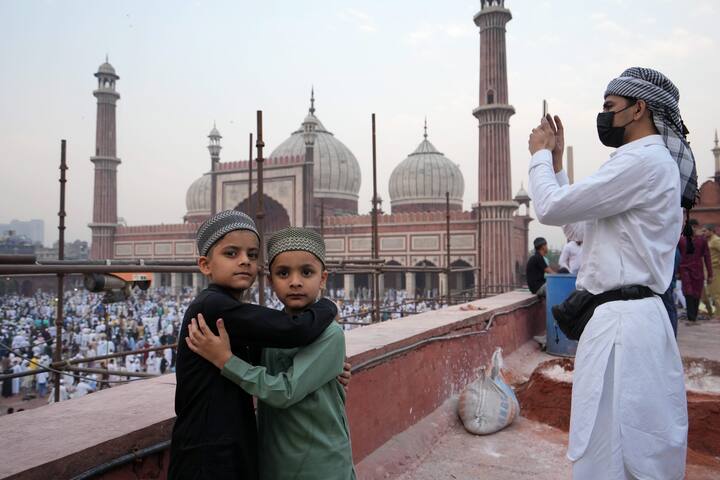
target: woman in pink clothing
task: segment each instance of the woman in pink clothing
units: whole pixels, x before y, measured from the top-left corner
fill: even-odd
[[[681,257],[679,268],[679,272],[683,293],[686,298],[687,306],[687,317],[690,322],[695,322],[697,319],[699,304],[703,292],[705,281],[704,264],[707,271],[708,278],[708,282],[712,282],[713,274],[710,253],[706,239],[698,233],[699,225],[697,220],[692,219],[688,222],[696,232],[692,238],[693,248],[688,249],[688,245],[685,237],[680,237],[679,246]]]

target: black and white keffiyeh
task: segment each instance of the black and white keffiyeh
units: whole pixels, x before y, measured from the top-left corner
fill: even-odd
[[[678,164],[681,181],[681,207],[688,209],[692,208],[696,201],[698,193],[696,165],[693,153],[685,138],[688,132],[682,120],[678,104],[679,100],[679,92],[676,86],[663,74],[653,69],[638,67],[633,67],[624,71],[620,76],[609,83],[604,96],[615,95],[644,100],[652,113],[654,123],[671,154]]]

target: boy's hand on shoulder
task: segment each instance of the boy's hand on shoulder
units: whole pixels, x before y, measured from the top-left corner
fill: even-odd
[[[185,339],[188,346],[192,351],[214,364],[217,368],[222,369],[225,364],[232,356],[230,345],[229,338],[222,319],[218,319],[216,323],[220,335],[215,335],[208,327],[202,315],[198,314],[197,321],[194,317],[189,324],[189,335]]]
[[[342,385],[346,392],[349,390],[349,385],[352,373],[351,372],[351,364],[346,361],[343,366],[343,371],[337,378],[338,382]]]

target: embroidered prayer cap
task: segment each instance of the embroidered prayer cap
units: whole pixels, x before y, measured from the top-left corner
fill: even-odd
[[[207,256],[212,246],[225,235],[236,230],[245,230],[253,232],[259,239],[259,235],[253,219],[245,213],[235,210],[225,210],[214,215],[205,221],[199,228],[197,232],[197,247],[200,256]]]
[[[318,233],[309,229],[294,227],[290,227],[274,233],[267,242],[268,258],[268,265],[271,265],[276,257],[281,253],[289,251],[305,251],[310,253],[317,257],[324,266],[326,249],[324,241]]]
[[[682,120],[678,104],[679,100],[679,90],[665,75],[653,69],[638,67],[633,67],[626,70],[617,78],[610,82],[604,96],[613,95],[628,97],[644,100],[652,113],[654,123],[669,151],[678,164],[681,181],[681,207],[688,209],[692,208],[696,201],[698,193],[696,168],[694,156],[686,139],[688,131]]]

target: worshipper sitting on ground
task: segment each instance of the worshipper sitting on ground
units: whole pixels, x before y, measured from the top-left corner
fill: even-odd
[[[697,320],[699,305],[705,282],[705,268],[708,273],[708,283],[712,283],[713,273],[710,251],[696,219],[690,219],[689,224],[695,233],[689,243],[686,237],[682,236],[678,244],[681,255],[679,270],[683,293],[686,300],[688,325],[694,325]]]
[[[555,273],[549,266],[545,257],[548,251],[547,241],[542,237],[534,238],[534,243],[535,252],[528,260],[526,268],[526,275],[528,287],[532,293],[542,297],[546,297],[546,282],[545,273]]]
[[[662,73],[646,68],[630,68],[610,82],[604,96],[603,112],[597,115],[598,136],[603,144],[616,149],[595,173],[571,185],[562,167],[564,129],[559,117],[546,116],[530,135],[530,193],[539,222],[576,231],[583,240],[584,260],[577,277],[575,297],[591,295],[590,308],[581,310],[577,318],[589,318],[579,339],[574,367],[568,454],[573,464],[573,478],[583,480],[648,479],[682,479],[685,475],[688,421],[683,365],[666,310],[658,296],[666,292],[672,276],[675,248],[682,229],[682,209],[692,208],[698,191],[695,164],[678,107],[679,91]]]
[[[254,366],[231,354],[229,339],[221,320],[218,320],[219,337],[211,333],[200,315],[197,323],[193,320],[187,342],[191,349],[213,363],[224,376],[258,399],[259,449],[259,467],[261,480],[309,479],[338,480],[355,480],[347,418],[345,411],[345,390],[335,378],[342,373],[345,354],[345,342],[342,328],[333,322],[318,339],[308,346],[297,349],[263,348],[260,366]],[[300,314],[319,297],[328,275],[325,265],[325,245],[320,235],[310,229],[288,228],[274,234],[268,241],[269,282],[276,295],[285,306],[285,311],[292,315]]]
[[[253,220],[247,215],[234,209],[213,214],[197,231],[198,265],[211,284],[187,307],[179,338],[187,338],[191,319],[202,313],[213,333],[217,333],[216,320],[223,318],[233,354],[253,364],[259,360],[258,347],[294,348],[310,344],[322,334],[338,313],[336,306],[328,299],[321,299],[297,316],[240,301],[244,293],[254,282],[258,273],[259,236]],[[173,428],[168,479],[254,479],[258,478],[257,457],[257,430],[252,397],[223,376],[214,365],[192,351],[185,341],[179,341],[177,354],[175,408],[177,418]]]

